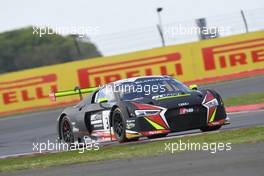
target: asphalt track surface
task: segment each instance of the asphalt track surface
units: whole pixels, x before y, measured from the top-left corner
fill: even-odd
[[[57,136],[56,131],[56,120],[61,111],[61,109],[58,110],[54,110],[42,112],[33,113],[24,115],[20,115],[12,117],[2,118],[0,120],[0,158],[9,155],[17,154],[28,153],[32,152],[32,142],[40,142],[55,141]],[[224,97],[236,96],[254,92],[264,92],[264,76],[258,76],[258,77],[242,79],[238,80],[228,81],[220,83],[203,86],[202,87],[215,89],[217,91]],[[230,128],[236,128],[253,126],[260,125],[264,125],[264,117],[263,119],[264,111],[254,112],[239,114],[234,114],[230,115],[232,124],[223,128],[223,129]],[[177,133],[178,134],[183,134],[196,132],[198,131],[187,131],[189,132]]]
[[[47,169],[37,169],[25,171],[20,171],[16,173],[11,173],[15,176],[52,176],[56,175],[71,176],[120,176],[159,176],[164,175],[169,176],[173,176],[177,175],[182,176],[188,175],[189,176],[252,176],[263,176],[264,172],[263,167],[264,159],[263,155],[264,151],[264,143],[257,143],[253,144],[233,145],[231,151],[223,151],[213,154],[207,151],[192,151],[166,155],[157,157],[153,157],[136,159],[129,159],[115,160],[99,162],[70,165],[56,167],[52,167]],[[11,174],[2,174],[2,176],[6,176]]]

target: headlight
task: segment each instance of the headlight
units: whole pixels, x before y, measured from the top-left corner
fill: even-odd
[[[139,117],[142,116],[149,116],[156,115],[161,111],[159,110],[135,110],[135,115]]]
[[[219,104],[217,100],[218,99],[214,99],[206,103],[206,104],[209,108],[212,107],[218,106]]]

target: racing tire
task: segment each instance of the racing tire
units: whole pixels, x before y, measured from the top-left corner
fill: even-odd
[[[66,117],[68,116],[64,116],[60,122],[60,129],[61,141],[65,143],[70,144],[70,145],[74,143],[74,136],[70,122],[68,118]]]
[[[157,134],[149,136],[147,136],[148,139],[152,139],[165,137],[169,134],[167,133],[160,133],[162,134]]]
[[[214,131],[219,130],[222,126],[223,125],[218,125],[216,126],[208,126],[200,128],[201,131],[204,132]]]
[[[121,111],[119,108],[116,108],[113,113],[112,120],[113,130],[115,135],[117,139],[120,143],[125,142],[129,141],[128,140],[126,137],[126,132],[124,119]]]

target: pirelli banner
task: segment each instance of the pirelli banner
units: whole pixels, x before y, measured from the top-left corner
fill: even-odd
[[[0,75],[0,116],[23,111],[28,111],[36,109],[55,107],[76,101],[76,97],[68,97],[60,99],[56,102],[51,102],[48,95],[51,91],[62,90],[70,90],[77,86],[84,88],[98,86],[113,81],[125,78],[146,75],[170,75],[181,81],[190,83],[194,82],[198,84],[218,80],[223,80],[231,78],[264,73],[264,31],[257,32],[191,43],[166,47],[120,55],[108,57],[90,59],[34,69]]]

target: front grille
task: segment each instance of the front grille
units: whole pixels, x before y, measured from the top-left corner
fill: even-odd
[[[191,129],[199,128],[205,125],[206,123],[207,113],[207,109],[204,107],[200,105],[201,106],[196,106],[182,107],[182,108],[189,109],[193,109],[193,112],[188,112],[184,113],[180,110],[181,108],[170,109],[167,110],[165,114],[165,116],[172,131],[179,131]]]

